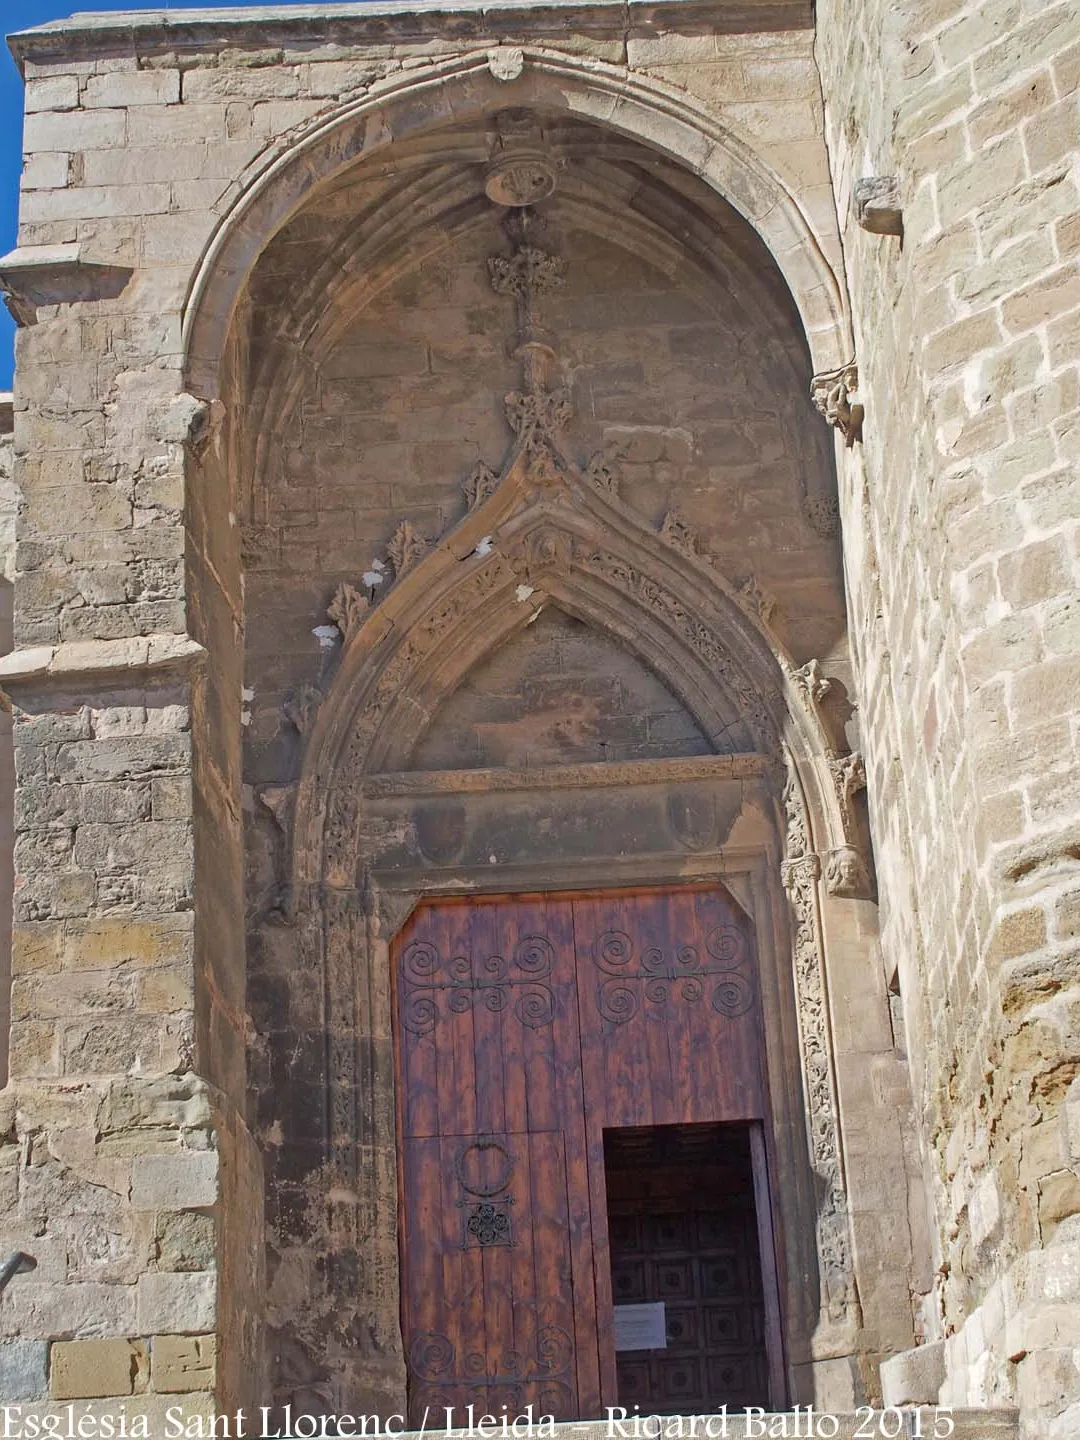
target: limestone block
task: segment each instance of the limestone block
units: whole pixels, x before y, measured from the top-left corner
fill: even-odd
[[[0,1399],[7,1401],[37,1400],[45,1396],[47,1389],[47,1375],[48,1343],[40,1340],[14,1339],[0,1341]]]
[[[217,1341],[214,1335],[194,1336],[158,1335],[151,1340],[151,1384],[155,1391],[165,1393],[183,1393],[213,1389],[215,1383]]]
[[[346,60],[329,60],[314,62],[301,67],[306,79],[305,92],[314,97],[337,97],[366,86],[380,74],[381,67],[361,59]]]
[[[945,1345],[942,1340],[917,1347],[893,1356],[882,1362],[880,1369],[883,1406],[933,1404],[937,1402],[940,1390],[945,1378]]]
[[[9,1073],[12,1078],[55,1076],[61,1073],[60,1043],[56,1025],[50,1022],[27,1022],[12,1024],[9,1057]]]
[[[123,109],[102,109],[91,112],[69,113],[44,113],[28,115],[24,129],[24,148],[29,154],[41,151],[77,151],[123,147],[127,134],[127,111]]]
[[[76,1283],[55,1283],[37,1282],[24,1277],[20,1284],[11,1284],[5,1292],[0,1310],[0,1335],[6,1337],[18,1335],[63,1335],[87,1338],[115,1335],[116,1331],[136,1334],[135,1311],[135,1286],[126,1284]]]
[[[79,85],[77,76],[69,74],[28,79],[25,88],[25,109],[27,114],[34,114],[43,111],[60,111],[71,110],[79,106]]]
[[[21,222],[28,223],[61,220],[156,214],[168,212],[170,202],[170,186],[145,184],[104,187],[72,187],[61,189],[40,189],[29,192],[23,198],[20,210]]]
[[[211,144],[226,139],[226,108],[224,104],[209,103],[185,104],[181,106],[141,106],[136,122],[132,120],[133,132],[137,132],[138,143],[144,146],[164,146],[201,140]],[[88,146],[84,148],[109,148]]]
[[[183,277],[189,273],[188,267],[193,263],[213,229],[209,215],[187,212],[181,214],[161,216],[145,227],[145,260],[157,262],[155,283],[162,286],[167,278],[160,274],[161,266],[180,265],[180,274],[176,277],[174,287],[178,300],[183,291]]]
[[[83,94],[83,105],[90,109],[106,107],[127,107],[151,104],[172,104],[180,101],[180,74],[178,70],[155,69],[138,71],[118,70],[88,77]]]
[[[218,1158],[215,1150],[191,1153],[137,1156],[132,1165],[132,1204],[141,1209],[187,1209],[213,1206],[218,1198]]]
[[[1080,1213],[1080,1166],[1059,1170],[1040,1179],[1038,1207],[1040,1230],[1044,1242],[1050,1241],[1061,1222]]]
[[[210,1270],[214,1263],[216,1230],[214,1217],[194,1211],[183,1211],[176,1213],[163,1213],[158,1216],[155,1249],[159,1267],[164,1271],[185,1272]]]
[[[190,1054],[191,1014],[171,1017],[130,1014],[120,1018],[102,1018],[89,1022],[78,1020],[61,1026],[61,1042],[63,1073],[70,1076],[134,1074],[179,1068],[185,1053]]]
[[[239,99],[248,100],[286,99],[297,97],[301,92],[301,76],[298,68],[279,65],[270,65],[257,68],[198,68],[187,71],[184,77],[183,88],[185,104]]]
[[[70,155],[64,152],[42,152],[29,158],[24,166],[21,181],[21,188],[25,191],[58,188],[67,186],[70,178]]]
[[[103,1340],[60,1341],[52,1343],[50,1359],[50,1394],[53,1399],[97,1398],[132,1394],[138,1365],[137,1346],[127,1339]]]
[[[61,746],[55,760],[57,776],[73,783],[131,779],[163,773],[177,773],[186,770],[190,760],[190,748],[188,738],[179,736],[119,738],[102,741],[75,742]]]
[[[145,1333],[164,1334],[212,1332],[215,1324],[217,1276],[213,1273],[152,1273],[140,1276],[137,1287],[137,1328]]]
[[[150,920],[121,915],[68,925],[64,933],[63,955],[65,967],[93,969],[126,966],[155,966],[178,962],[188,954],[191,938],[190,918],[182,915]]]

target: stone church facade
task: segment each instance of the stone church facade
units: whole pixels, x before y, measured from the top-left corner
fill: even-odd
[[[27,1255],[0,1294],[0,1398],[162,1417],[288,1404],[304,1411],[402,1413],[425,1397],[552,1405],[586,1419],[633,1393],[670,1412],[698,1377],[754,1368],[763,1405],[951,1405],[958,1436],[1074,1437],[1080,1424],[1080,795],[1077,784],[1080,366],[1080,21],[1070,0],[744,0],[478,4],[462,1],[81,15],[10,39],[27,87],[19,247],[0,261],[0,283],[18,323],[15,392],[0,433],[11,651],[0,662],[15,757],[11,973],[0,978],[11,1029],[0,1101],[0,1257]],[[722,1183],[756,1258],[737,1302],[683,1307],[698,1349],[634,1367],[612,1346],[612,1306],[638,1273],[617,1247],[658,1226],[625,1177],[648,1172],[676,1224],[705,1225],[677,1184],[680,1170]],[[726,1285],[717,1247],[645,1272]],[[721,1334],[725,1314],[755,1331],[740,1350]],[[491,1320],[508,1285],[517,1299],[502,1337]]]

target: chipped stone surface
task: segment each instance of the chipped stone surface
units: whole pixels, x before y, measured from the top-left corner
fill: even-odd
[[[131,1395],[140,1365],[142,1347],[123,1340],[84,1340],[54,1343],[50,1348],[50,1366],[49,1387],[51,1398],[61,1400]]]
[[[154,1390],[163,1393],[188,1393],[196,1391],[213,1391],[215,1384],[216,1338],[213,1334],[204,1336],[188,1335],[158,1335],[153,1337],[151,1344],[151,1377]]]

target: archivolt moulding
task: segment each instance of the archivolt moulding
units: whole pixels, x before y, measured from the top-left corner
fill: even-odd
[[[819,903],[821,837],[838,833],[835,789],[818,787],[815,761],[824,754],[826,736],[799,694],[793,666],[706,559],[653,529],[563,453],[550,430],[538,447],[535,433],[522,432],[498,481],[453,530],[406,571],[380,604],[362,613],[345,644],[336,678],[313,726],[298,795],[294,837],[293,914],[305,963],[322,969],[329,1015],[348,1016],[366,956],[381,955],[392,914],[372,895],[363,846],[365,793],[407,770],[411,751],[438,707],[476,662],[522,630],[545,604],[555,604],[614,635],[660,674],[717,746],[758,762],[771,777],[784,844],[783,882],[791,900],[793,968],[798,1031],[807,1107],[807,1138],[817,1189],[815,1217],[823,1306],[836,1332],[846,1334],[858,1315],[831,1042],[823,931]],[[348,1024],[328,1037],[328,1159],[333,1167],[356,1164],[349,1096],[357,1084],[353,1038],[363,1026]],[[397,897],[408,909],[417,892]]]
[[[275,233],[300,207],[307,196],[345,168],[419,130],[448,125],[506,107],[506,86],[490,74],[487,50],[478,50],[393,75],[284,141],[242,185],[210,241],[195,272],[184,309],[183,342],[187,387],[205,399],[216,397],[219,368],[236,303],[252,266]],[[838,368],[848,360],[853,346],[841,286],[802,207],[773,169],[700,103],[672,87],[612,65],[539,47],[523,47],[524,72],[514,83],[514,104],[574,115],[620,132],[666,154],[704,179],[745,217],[770,249],[801,312],[815,372]]]
[[[355,886],[359,867],[356,815],[363,775],[408,769],[410,753],[441,703],[481,659],[525,627],[546,604],[553,604],[612,635],[658,673],[689,710],[718,751],[757,750],[779,763],[785,750],[793,756],[807,786],[817,850],[846,843],[834,786],[821,784],[817,772],[830,745],[818,718],[799,698],[790,657],[709,561],[652,530],[609,489],[597,485],[568,457],[551,449],[541,465],[523,437],[512,452],[500,483],[397,581],[378,605],[356,615],[331,689],[311,729],[298,796],[294,885]]]

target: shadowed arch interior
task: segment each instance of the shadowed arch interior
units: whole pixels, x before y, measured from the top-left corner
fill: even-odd
[[[552,863],[566,886],[587,872],[605,884],[719,875],[768,923],[760,939],[774,1053],[788,1056],[775,1081],[788,1174],[783,1243],[791,1274],[821,1277],[788,1295],[789,1345],[806,1347],[821,1306],[839,1337],[855,1306],[825,1030],[817,1038],[813,1162],[802,1129],[795,992],[781,960],[789,934],[779,881],[785,756],[795,765],[787,802],[801,814],[798,844],[840,845],[846,831],[822,757],[845,739],[795,683],[808,659],[825,655],[839,675],[847,663],[829,440],[805,397],[812,365],[796,307],[762,239],[705,181],[625,134],[539,107],[431,128],[336,174],[279,231],[251,272],[233,330],[221,451],[231,456],[244,555],[244,662],[251,699],[242,760],[252,800],[246,847],[253,1077],[267,1162],[271,1248],[283,1268],[308,1266],[313,1241],[326,1270],[282,1289],[272,1316],[299,1373],[319,1385],[356,1367],[390,1396],[401,1386],[386,946],[418,897],[477,886],[545,885]],[[523,386],[516,303],[491,283],[517,242],[484,192],[485,168],[510,128],[538,136],[556,171],[555,193],[536,209],[536,241],[563,279],[534,302],[563,416],[540,458],[514,426],[515,387]],[[494,675],[509,662],[516,713],[501,730],[493,717]],[[806,987],[822,986],[815,911],[805,910]],[[525,672],[556,657],[546,690]],[[576,673],[562,662],[573,643],[585,647]],[[814,1221],[816,1183],[829,1220]]]

